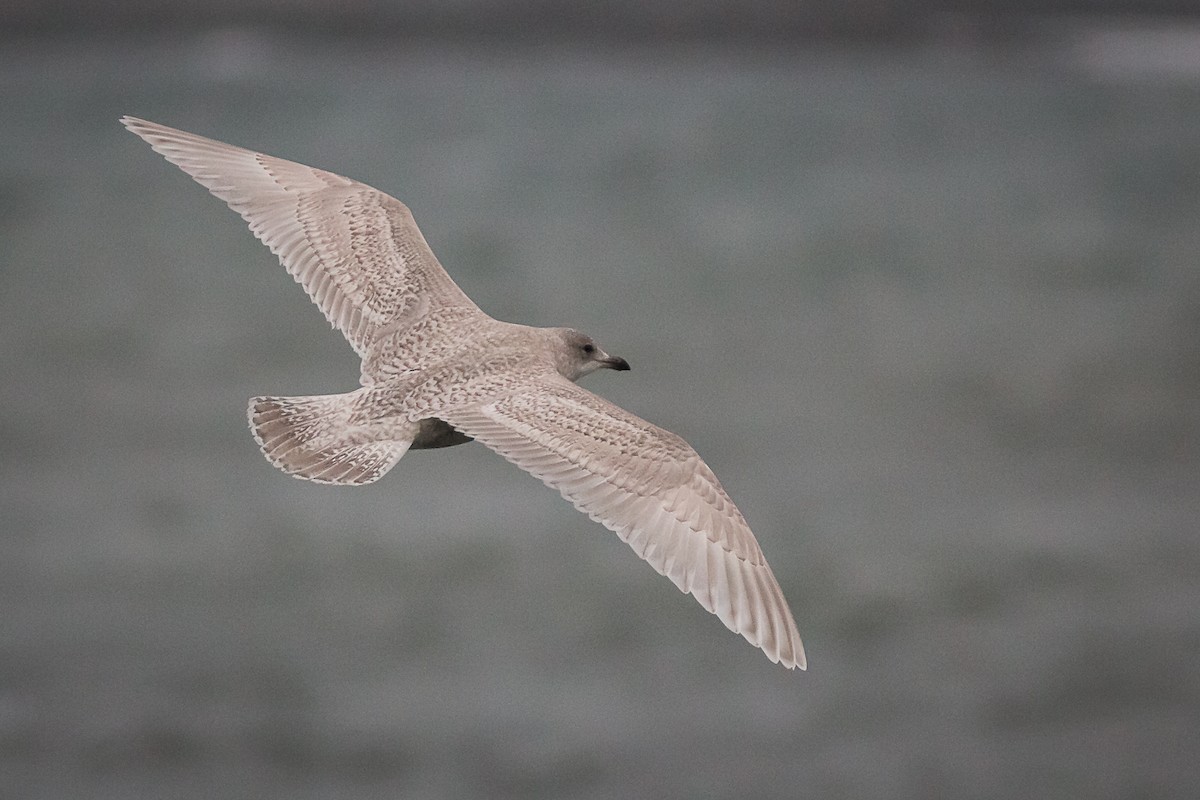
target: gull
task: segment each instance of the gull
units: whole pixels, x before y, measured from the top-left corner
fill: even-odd
[[[636,554],[774,661],[788,668],[807,667],[802,644],[788,604],[748,524],[710,468],[683,439],[636,416],[574,383],[599,369],[629,370],[627,360],[607,354],[592,337],[570,328],[539,328],[499,321],[485,314],[454,282],[438,262],[405,204],[359,181],[129,116],[120,119],[125,127],[239,213],[361,358],[360,388],[338,395],[252,397],[248,410],[251,431],[267,460],[291,476],[327,484],[362,485],[378,480],[409,450],[441,448],[476,440],[556,490],[589,517],[615,532]]]

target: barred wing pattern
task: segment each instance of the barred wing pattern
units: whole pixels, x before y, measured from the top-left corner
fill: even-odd
[[[415,323],[430,311],[449,306],[479,311],[438,263],[406,206],[385,193],[345,177],[131,117],[124,117],[121,122],[169,161],[183,170],[246,219],[254,235],[267,245],[335,327],[342,332],[360,357],[365,357],[372,342],[382,333],[391,333]]]
[[[790,668],[806,668],[804,652],[791,612],[749,526],[707,465],[685,441],[556,375],[539,375],[502,398],[480,405],[439,411],[442,418],[557,490],[580,510],[618,534],[640,556],[734,631],[762,649],[771,660]]]

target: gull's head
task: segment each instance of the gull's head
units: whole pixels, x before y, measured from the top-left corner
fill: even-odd
[[[569,380],[575,381],[584,376],[600,369],[629,370],[630,366],[624,358],[608,355],[590,336],[568,328],[553,329],[559,340],[555,349],[557,370]]]

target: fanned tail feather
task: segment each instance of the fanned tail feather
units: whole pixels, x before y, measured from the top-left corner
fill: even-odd
[[[251,430],[263,453],[276,467],[298,478],[329,484],[360,485],[374,482],[393,467],[409,448],[415,431],[397,431],[394,427],[355,421],[354,416],[357,401],[364,389],[346,394],[291,397],[255,397],[250,400],[248,413]]]

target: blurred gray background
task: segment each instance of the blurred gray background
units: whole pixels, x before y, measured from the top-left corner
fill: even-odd
[[[967,2],[556,4],[545,2],[29,2],[0,10],[0,797],[22,798],[643,798],[1193,798],[1200,783],[1200,450],[1200,22],[1183,3],[1066,2],[1034,5]],[[810,654],[807,674],[777,668],[555,494],[478,445],[410,454],[378,485],[343,490],[292,481],[262,459],[244,425],[248,395],[341,392],[357,385],[354,354],[235,215],[117,124],[129,113],[360,178],[406,201],[448,270],[483,309],[505,320],[579,326],[634,364],[632,373],[593,375],[587,386],[692,441],[750,519],[789,599]]]

